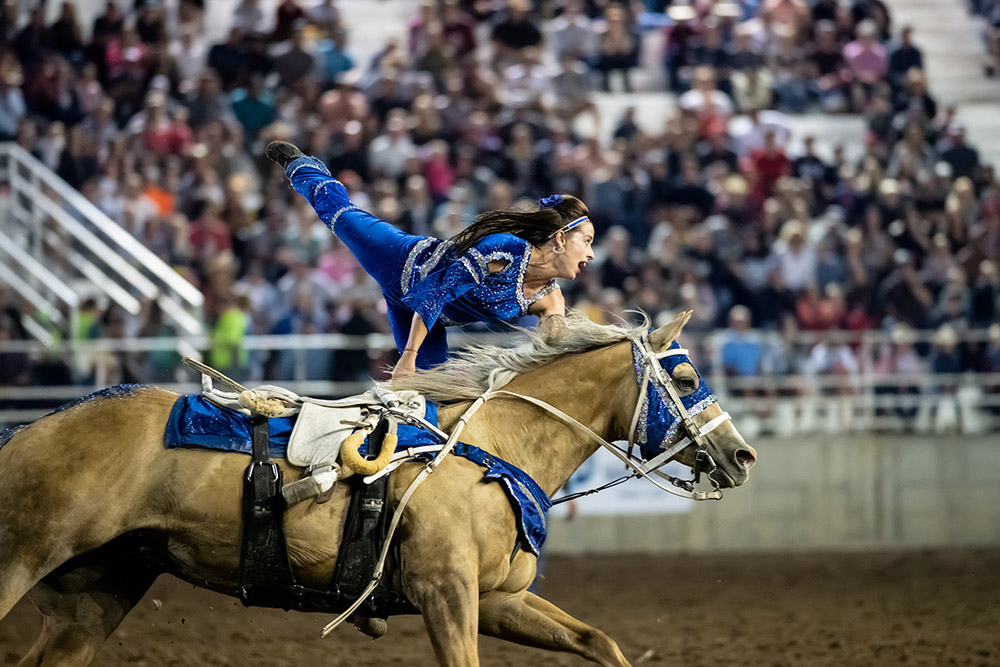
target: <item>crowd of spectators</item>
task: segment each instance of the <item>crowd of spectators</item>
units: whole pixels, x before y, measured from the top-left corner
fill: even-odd
[[[401,41],[389,38],[368,62],[358,62],[335,0],[281,0],[270,17],[256,0],[239,0],[225,41],[207,44],[199,3],[185,0],[175,13],[155,0],[138,0],[130,10],[109,2],[86,39],[70,1],[54,23],[46,24],[43,5],[19,22],[15,2],[6,1],[0,19],[0,138],[21,144],[202,290],[213,342],[208,361],[244,377],[287,378],[290,362],[280,354],[249,358],[239,345],[247,333],[374,332],[386,329],[378,289],[261,152],[269,139],[287,139],[325,160],[359,205],[411,232],[450,238],[482,210],[510,207],[557,191],[578,194],[589,204],[598,234],[599,260],[565,289],[569,304],[607,322],[641,309],[655,321],[681,309],[694,309],[688,332],[725,331],[715,363],[729,375],[839,373],[873,365],[888,374],[904,371],[909,357],[890,344],[873,359],[857,359],[857,347],[825,344],[822,331],[892,330],[900,341],[922,328],[955,334],[996,323],[1000,283],[1000,192],[992,166],[982,163],[951,106],[939,105],[928,87],[910,27],[895,27],[882,0],[769,0],[621,3],[596,0],[429,1],[422,4]],[[665,95],[662,127],[644,128],[631,108],[615,121],[612,137],[580,134],[580,120],[599,115],[598,90],[633,89],[640,83]],[[861,156],[811,138],[791,144],[792,113],[861,113],[868,129],[857,141]],[[73,336],[169,336],[173,331],[156,308],[147,305],[138,319],[94,301]],[[389,357],[319,353],[307,366],[310,379],[359,379],[378,373]],[[176,354],[120,362],[106,381],[170,379],[177,369]],[[1000,331],[992,344],[962,345],[950,370],[1000,370]],[[777,332],[768,346],[749,346],[748,329]],[[18,336],[13,312],[0,322],[0,336]],[[73,369],[77,380],[93,381],[93,365]],[[917,346],[921,369],[938,358]],[[4,382],[31,382],[24,369]]]
[[[995,0],[968,0],[968,6],[970,13],[980,21],[983,43],[986,54],[986,59],[984,69],[987,76],[995,76],[1000,70],[1000,3]]]

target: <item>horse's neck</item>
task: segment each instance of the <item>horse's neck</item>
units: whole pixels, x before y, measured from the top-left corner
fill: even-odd
[[[525,401],[511,397],[493,398],[482,407],[462,433],[460,440],[487,450],[523,469],[534,478],[547,493],[554,493],[596,449],[599,444],[559,418]],[[614,440],[631,414],[624,417],[625,403],[632,398],[631,363],[624,363],[625,345],[615,345],[587,353],[569,356],[546,367],[517,378],[505,386],[504,390],[541,400],[572,417],[606,440]],[[442,428],[448,430],[469,404],[443,409],[440,416]]]

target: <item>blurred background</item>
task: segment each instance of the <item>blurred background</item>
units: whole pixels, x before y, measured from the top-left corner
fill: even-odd
[[[639,310],[657,323],[692,308],[683,343],[760,459],[745,487],[695,507],[636,481],[555,509],[537,587],[555,602],[613,634],[631,661],[697,665],[1000,665],[1000,320],[1000,112],[1000,1],[971,0],[124,0],[120,2],[4,0],[0,12],[0,428],[35,419],[57,405],[110,384],[140,382],[196,393],[200,379],[181,365],[182,355],[196,356],[246,384],[274,383],[316,397],[363,392],[396,360],[378,287],[261,153],[268,140],[290,140],[327,163],[358,205],[412,233],[449,238],[484,210],[511,207],[559,191],[584,198],[597,229],[596,260],[564,290],[569,304],[599,322],[635,321]],[[431,664],[426,640],[372,644],[345,629],[338,634],[340,653],[312,637],[325,618],[260,609],[215,615],[238,602],[163,578],[98,656],[100,665],[235,664]],[[38,614],[24,601],[0,627],[0,660],[13,665],[37,634]],[[577,660],[484,641],[484,665],[578,664]],[[620,464],[599,454],[583,466],[567,490],[580,491],[623,475]],[[451,335],[452,346],[513,338],[511,331],[471,327]],[[398,637],[422,636],[418,618],[392,619]]]
[[[927,0],[698,0],[694,2],[583,0],[140,0],[118,3],[5,1],[0,21],[0,425],[27,422],[63,402],[109,384],[139,382],[197,392],[199,379],[179,363],[182,355],[196,356],[247,384],[276,383],[305,395],[342,396],[363,391],[396,360],[378,288],[261,152],[270,139],[287,139],[325,160],[358,205],[412,233],[450,237],[485,209],[512,207],[556,191],[577,194],[589,204],[598,233],[596,262],[564,289],[570,306],[601,322],[635,321],[638,310],[660,323],[681,310],[695,310],[683,342],[761,460],[750,483],[724,502],[695,510],[634,483],[580,503],[574,523],[556,513],[552,552],[657,551],[997,544],[1000,540],[1000,266],[1000,192],[994,166],[1000,151],[999,83],[991,79],[1000,49],[1000,5],[989,0],[962,3]],[[598,456],[573,480],[573,491],[620,474]],[[473,326],[452,337],[453,346],[517,335]],[[645,514],[666,514],[650,527]]]

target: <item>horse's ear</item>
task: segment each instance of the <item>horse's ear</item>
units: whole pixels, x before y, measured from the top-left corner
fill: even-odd
[[[677,338],[685,325],[693,314],[693,311],[686,311],[678,314],[673,321],[650,333],[649,338],[649,342],[654,350],[661,351],[667,348],[673,340]]]

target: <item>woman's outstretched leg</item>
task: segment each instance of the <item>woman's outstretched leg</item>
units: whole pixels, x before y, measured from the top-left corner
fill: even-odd
[[[334,178],[324,163],[317,158],[305,155],[293,145],[286,142],[273,142],[265,149],[265,155],[284,168],[293,189],[308,201],[320,218],[348,247],[366,271],[379,283],[384,291],[399,292],[401,276],[406,259],[412,247],[423,238],[406,234],[391,224],[354,206],[343,184]]]

